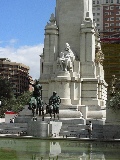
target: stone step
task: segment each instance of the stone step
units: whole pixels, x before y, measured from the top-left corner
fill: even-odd
[[[27,131],[27,123],[4,123],[0,124],[0,134],[18,134],[18,131],[19,133],[23,131]]]
[[[11,127],[9,128],[16,127],[22,127],[20,128],[28,126],[27,125],[27,123],[2,123],[1,125],[0,123],[0,128],[7,128]]]
[[[14,123],[27,123],[31,120],[33,116],[29,115],[31,116],[26,115],[28,116],[21,116],[23,115],[19,116],[16,118],[15,117]]]
[[[87,130],[75,131],[69,131],[65,130],[67,131],[62,131],[60,132],[60,136],[67,137],[65,136],[70,137],[76,137],[81,138],[79,137],[86,138],[88,135],[88,131]]]
[[[83,118],[64,118],[60,119],[64,125],[66,124],[71,125],[73,125],[76,124],[74,125],[79,124],[86,124],[85,119]]]
[[[78,106],[76,105],[62,105],[64,104],[60,105],[60,108],[58,109],[62,110],[66,110],[66,109],[70,110],[74,110],[78,111]]]

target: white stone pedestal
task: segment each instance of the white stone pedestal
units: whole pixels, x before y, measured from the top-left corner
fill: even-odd
[[[50,136],[55,137],[59,137],[59,133],[62,126],[62,122],[57,121],[59,122],[55,121],[50,121],[49,128],[49,136],[52,137]]]

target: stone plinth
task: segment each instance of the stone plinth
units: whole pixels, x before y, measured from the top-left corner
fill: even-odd
[[[58,121],[59,122],[55,121],[57,122],[53,121],[50,121],[49,126],[49,136],[56,137],[60,136],[59,135],[60,130],[62,126],[62,122]]]
[[[43,138],[41,137],[46,137],[47,139],[48,135],[48,123],[43,121],[44,122],[40,121],[31,121],[28,123],[27,130],[27,135],[29,136],[40,137]]]

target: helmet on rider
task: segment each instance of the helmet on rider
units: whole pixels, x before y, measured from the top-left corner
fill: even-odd
[[[58,93],[55,91],[53,91],[53,95],[56,95]]]

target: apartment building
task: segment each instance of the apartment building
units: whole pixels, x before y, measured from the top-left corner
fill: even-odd
[[[120,30],[120,16],[119,18],[120,12],[120,0],[93,0],[93,19],[96,23],[97,29],[98,27],[99,32],[112,32],[114,31],[119,32]]]
[[[103,5],[103,0],[93,0],[93,20],[96,24],[96,26],[100,32],[101,31],[103,30],[103,7],[102,3]]]
[[[111,81],[112,75],[116,75],[117,78],[120,78],[120,0],[93,0],[93,19],[96,23],[96,25],[100,34],[100,36],[102,44],[102,50],[104,54],[104,65],[103,65],[105,73],[105,79],[109,86],[111,85]]]
[[[7,79],[11,82],[13,89],[14,94],[18,95],[19,94],[23,93],[25,91],[29,90],[29,83],[28,79],[29,75],[29,67],[25,65],[20,63],[12,62],[8,59],[6,58],[0,58],[0,77],[3,78]]]

